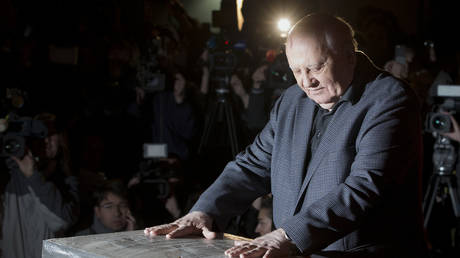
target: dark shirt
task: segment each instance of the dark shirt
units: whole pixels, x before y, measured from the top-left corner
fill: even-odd
[[[329,111],[318,106],[316,106],[315,109],[314,114],[314,118],[311,131],[310,137],[309,154],[309,158],[311,158],[314,154],[321,140],[322,136],[326,130],[329,123],[334,113],[335,109]]]
[[[326,131],[329,123],[333,117],[334,114],[338,107],[345,101],[349,101],[353,93],[352,86],[347,88],[344,94],[340,99],[333,107],[330,111],[322,108],[318,105],[319,104],[315,105],[314,118],[311,130],[310,137],[310,143],[308,147],[307,156],[308,154],[307,161],[309,161],[314,154],[319,145],[321,141],[322,136]]]

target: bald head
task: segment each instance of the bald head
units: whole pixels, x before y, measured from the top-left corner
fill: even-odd
[[[288,36],[286,48],[286,54],[289,65],[296,79],[298,85],[307,95],[311,99],[325,109],[331,110],[348,88],[352,81],[356,64],[355,43],[352,29],[346,22],[333,16],[322,14],[312,14],[301,19],[291,30]]]
[[[357,44],[354,38],[354,32],[351,26],[347,22],[340,18],[331,15],[315,13],[316,14],[311,14],[304,17],[293,26],[288,35],[287,42],[287,49],[293,44],[293,39],[301,37],[310,37],[315,38],[322,47],[323,48],[332,54],[347,53],[353,54],[357,49]]]

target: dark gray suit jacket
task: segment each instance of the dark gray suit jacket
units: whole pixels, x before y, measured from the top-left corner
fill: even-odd
[[[389,257],[397,253],[408,256],[419,249],[422,236],[421,228],[420,187],[421,151],[421,128],[419,108],[414,93],[408,86],[391,76],[376,69],[364,55],[358,53],[358,60],[353,81],[347,92],[350,100],[340,101],[316,151],[308,163],[306,156],[315,105],[297,85],[289,88],[278,100],[271,111],[270,120],[252,144],[237,156],[235,160],[229,163],[216,181],[205,191],[192,209],[206,212],[214,218],[219,228],[223,228],[230,218],[244,211],[256,197],[273,192],[273,216],[276,227],[284,229],[298,248],[306,254],[323,251],[352,253],[356,251],[377,252]]]

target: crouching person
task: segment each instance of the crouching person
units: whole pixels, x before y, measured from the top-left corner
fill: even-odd
[[[94,194],[94,216],[92,225],[87,229],[77,232],[77,236],[125,231],[136,230],[136,221],[132,215],[129,206],[127,190],[123,183],[117,180],[107,182],[99,189]]]

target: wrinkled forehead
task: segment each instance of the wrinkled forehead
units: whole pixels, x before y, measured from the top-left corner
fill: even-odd
[[[310,33],[304,32],[305,33],[301,33],[291,34],[288,38],[286,42],[286,51],[290,51],[292,48],[301,47],[306,47],[314,49],[317,51],[322,51],[327,50],[327,45],[325,40],[323,36],[314,33]]]

